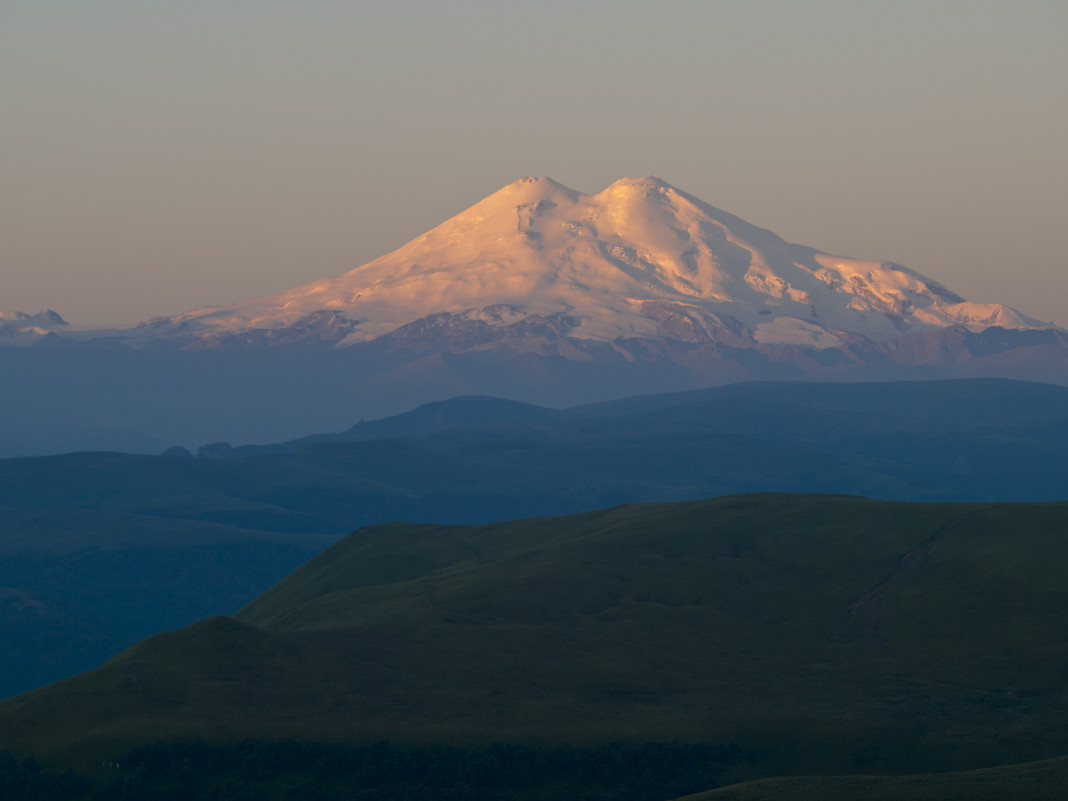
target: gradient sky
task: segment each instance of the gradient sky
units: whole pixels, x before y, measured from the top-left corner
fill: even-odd
[[[896,261],[939,281],[971,300],[1001,302],[1068,327],[1068,261],[1060,233],[1068,205],[1068,9],[1065,0],[1009,2],[626,2],[272,2],[1,0],[0,16],[0,311],[54,309],[76,324],[126,324],[199,306],[250,299],[345,271],[395,248],[521,175],[547,175],[581,192],[595,193],[619,177],[651,174],[788,239],[836,254]]]

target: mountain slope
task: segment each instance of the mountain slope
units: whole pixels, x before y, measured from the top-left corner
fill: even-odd
[[[621,179],[595,195],[584,195],[544,177],[517,180],[393,252],[343,274],[236,306],[201,309],[157,320],[121,334],[125,339],[179,337],[217,345],[235,336],[267,345],[309,339],[351,344],[381,337],[416,321],[447,314],[452,325],[483,324],[495,329],[548,330],[575,339],[607,342],[632,338],[842,348],[862,341],[883,342],[907,334],[959,325],[976,332],[988,328],[1039,329],[1052,327],[998,303],[971,303],[930,279],[894,263],[835,256],[787,242],[654,177]],[[41,325],[44,320],[23,315],[20,323]]]
[[[697,341],[750,338],[755,343],[842,347],[855,334],[877,343],[912,332],[959,325],[978,331],[988,327],[1043,328],[1048,326],[999,304],[970,303],[933,281],[892,263],[838,257],[795,245],[711,206],[657,178],[621,179],[596,195],[583,195],[544,177],[518,180],[397,250],[347,273],[234,307],[195,311],[155,323],[154,330],[182,330],[210,338],[250,331],[276,331],[300,326],[345,344],[373,339],[438,313],[495,327],[548,327],[577,339],[604,341],[635,337]]]
[[[486,395],[559,408],[655,391],[666,392],[755,380],[918,380],[988,376],[1068,384],[1068,332],[1001,305],[967,302],[939,283],[893,263],[844,258],[790,243],[654,178],[622,179],[595,195],[584,195],[542,178],[516,181],[397,250],[342,274],[272,296],[230,306],[198,309],[124,330],[83,330],[64,325],[58,315],[8,315],[1,320],[0,370],[12,387],[0,416],[0,455],[36,454],[83,448],[161,450],[169,443],[191,448],[209,441],[276,442],[412,409],[416,405],[462,395]]]
[[[95,671],[0,703],[0,746],[32,753],[100,755],[157,739],[270,737],[369,742],[380,740],[485,744],[495,741],[592,744],[617,740],[734,743],[749,755],[748,777],[799,772],[913,772],[980,767],[1048,756],[1068,750],[1068,704],[1059,670],[1066,656],[1058,632],[1068,601],[1059,578],[1067,556],[1065,505],[912,505],[829,497],[756,495],[673,505],[631,506],[577,516],[458,528],[393,524],[359,531],[323,553],[237,614],[148,639]]]

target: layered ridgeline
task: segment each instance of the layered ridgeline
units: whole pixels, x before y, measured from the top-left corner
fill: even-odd
[[[582,195],[545,177],[515,182],[393,252],[338,276],[258,300],[159,318],[127,330],[74,330],[53,313],[0,318],[0,341],[39,345],[31,357],[0,348],[1,366],[19,383],[26,404],[14,403],[27,453],[97,435],[142,450],[193,439],[274,440],[350,423],[353,417],[381,416],[449,396],[478,393],[561,406],[650,391],[669,391],[757,378],[917,378],[994,375],[1068,384],[1068,333],[1001,304],[969,302],[937,282],[897,264],[840,257],[790,243],[654,178],[622,179],[596,195]],[[87,400],[75,413],[49,407],[73,393]],[[188,407],[202,397],[212,411],[193,417]]]
[[[1068,450],[1068,387],[988,379],[902,383],[754,383],[620,400],[563,411],[486,397],[455,398],[340,431],[267,446],[206,445],[197,459],[177,451],[160,457],[97,452],[0,461],[0,642],[0,698],[85,671],[145,636],[214,614],[230,614],[335,539],[357,527],[394,520],[464,524],[587,511],[627,502],[673,501],[757,491],[832,493],[911,501],[1045,501],[1066,499],[1064,455]]]
[[[18,761],[34,756],[47,768],[76,769],[87,793],[98,783],[133,794],[163,789],[193,797],[234,797],[258,788],[286,797],[349,797],[357,789],[378,788],[371,798],[667,798],[744,780],[787,775],[910,774],[970,770],[1054,757],[1068,751],[1068,699],[1064,680],[1068,504],[906,504],[827,496],[751,495],[688,503],[628,506],[581,515],[467,527],[395,524],[359,529],[229,618],[215,618],[143,641],[94,671],[0,703],[0,744]],[[1061,785],[1063,762],[997,772],[901,782],[894,798],[923,782],[967,789],[995,781],[1003,797],[1034,797]],[[829,787],[867,787],[872,781],[835,779]]]

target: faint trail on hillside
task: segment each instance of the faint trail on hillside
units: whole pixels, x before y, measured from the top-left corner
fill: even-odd
[[[857,625],[862,638],[882,656],[891,657],[896,655],[879,636],[878,627],[881,612],[880,605],[883,597],[891,585],[915,574],[922,568],[932,547],[965,519],[1003,507],[1006,504],[996,504],[977,509],[973,509],[954,516],[947,520],[926,539],[901,557],[897,567],[892,573],[869,590],[849,603],[850,621]]]

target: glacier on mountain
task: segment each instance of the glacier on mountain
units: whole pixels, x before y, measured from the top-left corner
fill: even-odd
[[[684,342],[715,338],[711,329],[725,326],[752,343],[802,345],[818,349],[842,346],[846,334],[879,344],[906,334],[954,326],[976,331],[991,327],[1038,329],[1051,327],[1001,304],[968,302],[936,282],[895,263],[836,256],[786,242],[774,234],[709,205],[655,177],[621,179],[595,195],[584,195],[547,178],[524,178],[514,182],[396,250],[345,273],[267,297],[230,306],[202,308],[106,335],[130,343],[181,338],[196,347],[209,347],[234,339],[266,345],[305,339],[348,345],[375,339],[430,315],[449,314],[495,326],[511,325],[528,316],[571,320],[566,334],[573,339],[609,342],[623,338],[681,338]],[[80,339],[92,332],[71,332]]]

